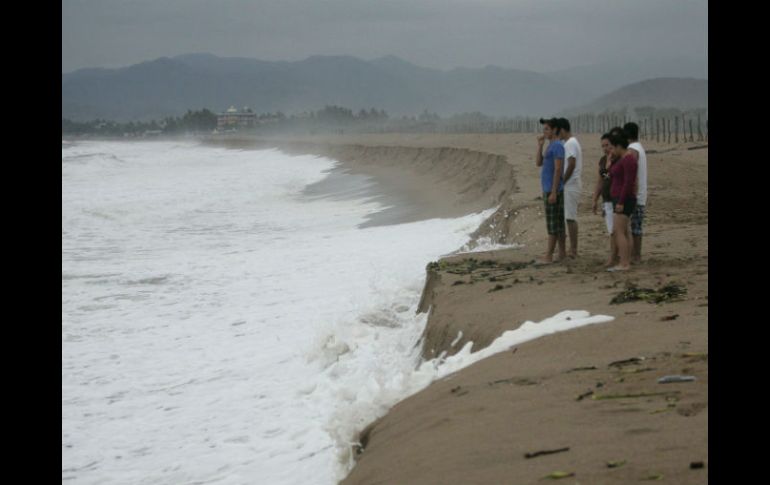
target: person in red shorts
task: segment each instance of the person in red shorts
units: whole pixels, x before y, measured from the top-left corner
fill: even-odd
[[[619,257],[618,265],[611,267],[607,271],[626,271],[630,269],[632,242],[630,227],[630,218],[636,207],[636,182],[638,166],[636,156],[628,150],[629,141],[623,134],[610,135],[609,141],[616,161],[610,168],[610,194],[612,199],[614,213],[613,232]]]

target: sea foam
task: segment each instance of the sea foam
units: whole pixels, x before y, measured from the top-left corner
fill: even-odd
[[[455,219],[434,219],[388,226],[360,227],[370,214],[384,209],[365,195],[372,181],[356,179],[334,184],[346,196],[303,193],[306,187],[325,179],[337,162],[316,156],[289,156],[276,150],[233,150],[203,146],[193,142],[80,142],[62,147],[62,479],[69,483],[164,484],[193,483],[242,484],[335,484],[352,467],[351,447],[359,431],[399,400],[493,352],[544,334],[608,319],[579,313],[561,314],[539,324],[528,323],[475,354],[467,344],[456,356],[421,363],[418,343],[428,317],[416,312],[428,262],[461,248],[470,235],[495,209]]]

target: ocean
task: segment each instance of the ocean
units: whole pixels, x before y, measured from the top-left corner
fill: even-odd
[[[352,464],[350,447],[356,432],[414,390],[413,376],[420,361],[418,342],[427,318],[416,313],[427,263],[461,248],[490,211],[454,219],[439,219],[364,228],[369,216],[385,209],[372,198],[375,183],[365,177],[335,174],[329,183],[336,161],[316,156],[291,156],[276,150],[234,150],[185,141],[129,142],[79,141],[62,145],[62,482],[82,484],[333,484],[343,477]]]

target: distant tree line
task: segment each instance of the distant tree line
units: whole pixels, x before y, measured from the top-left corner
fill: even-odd
[[[282,112],[257,114],[255,126],[238,128],[238,132],[258,134],[388,133],[535,133],[542,131],[538,117],[494,117],[478,112],[460,113],[445,117],[424,109],[420,115],[392,117],[384,110],[375,108],[355,110],[335,105],[328,105],[319,110],[287,115]],[[570,120],[573,133],[605,133],[613,126],[621,126],[630,120],[639,123],[641,139],[666,143],[685,141],[708,141],[708,112],[706,108],[683,111],[675,108],[638,107],[631,110],[624,108],[594,113],[573,114],[564,116]],[[169,135],[188,133],[212,133],[217,127],[217,115],[206,108],[199,111],[189,111],[183,117],[167,117],[159,121],[121,123],[103,120],[80,122],[62,119],[62,135],[130,136]],[[543,117],[563,116],[559,114],[545,113]]]
[[[158,121],[154,120],[146,122],[137,121],[123,122],[118,122],[100,119],[83,122],[79,122],[66,119],[62,119],[62,135],[84,135],[119,136],[143,136],[159,134],[209,133],[217,127],[217,115],[206,108],[199,111],[188,110],[186,114],[180,117],[167,117]]]

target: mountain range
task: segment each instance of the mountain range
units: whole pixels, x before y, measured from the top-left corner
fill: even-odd
[[[627,107],[641,107],[663,109],[675,107],[681,110],[708,109],[708,81],[704,79],[686,78],[656,78],[633,83],[611,92],[596,99],[589,104],[567,110],[565,114],[594,113],[617,110]]]
[[[281,111],[290,114],[320,109],[327,105],[337,105],[352,109],[385,109],[391,116],[416,115],[426,110],[444,116],[465,112],[480,112],[493,116],[547,116],[570,108],[589,105],[599,97],[630,84],[656,77],[678,77],[703,78],[707,68],[706,61],[682,60],[677,61],[609,63],[545,73],[489,66],[477,69],[461,68],[442,70],[420,67],[396,57],[388,56],[368,61],[348,56],[313,56],[301,61],[292,62],[220,57],[209,54],[186,54],[170,58],[165,57],[117,69],[84,69],[62,74],[62,117],[80,121],[98,118],[122,121],[158,119],[204,108],[220,113],[231,106],[248,107],[258,113]],[[670,101],[678,104],[680,97],[674,95]],[[656,85],[647,85],[646,89],[658,90]],[[701,104],[707,106],[707,93]],[[659,94],[647,93],[654,98]]]

